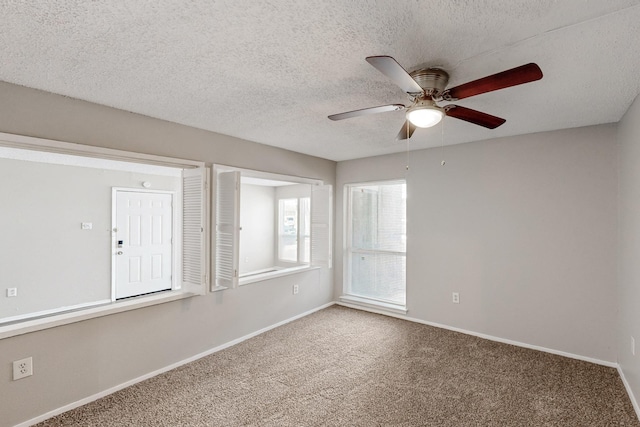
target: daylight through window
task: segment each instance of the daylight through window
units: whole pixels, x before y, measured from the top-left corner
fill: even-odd
[[[323,185],[317,180],[270,174],[256,171],[217,166],[216,265],[216,286],[221,287],[233,287],[237,284],[245,284],[313,265],[313,239],[316,243],[316,266],[329,265],[330,233],[329,214],[323,211],[330,212],[331,187]],[[312,210],[315,214],[315,238],[313,237],[314,221]],[[316,203],[315,210],[311,206]]]
[[[402,306],[406,304],[406,185],[404,181],[395,181],[371,184],[347,185],[348,209],[348,226],[346,285],[345,293],[349,295]]]

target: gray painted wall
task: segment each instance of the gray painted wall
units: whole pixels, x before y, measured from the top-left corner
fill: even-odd
[[[99,301],[111,299],[112,187],[142,188],[142,181],[151,181],[155,190],[179,191],[181,186],[180,178],[57,164],[52,164],[0,158],[0,199],[2,203],[0,219],[4,244],[0,245],[0,280],[2,293],[0,297],[0,319]],[[18,297],[5,298],[5,287],[17,287]],[[81,230],[81,222],[92,222],[93,230]]]
[[[321,269],[244,286],[239,288],[112,315],[0,340],[0,397],[0,426],[13,425],[159,369],[317,307],[333,300],[332,271]],[[5,132],[145,153],[197,160],[290,175],[318,178],[330,184],[335,184],[335,162],[312,157],[76,100],[0,82],[0,131]],[[11,361],[33,356],[35,375],[19,381],[11,381]],[[293,284],[299,284],[299,294],[294,296],[291,291]]]
[[[611,362],[617,361],[615,337],[617,300],[616,289],[617,202],[616,129],[614,124],[483,141],[441,148],[350,161],[340,162],[337,169],[336,212],[343,213],[343,185],[349,183],[406,177],[408,188],[407,213],[407,315],[414,318]],[[335,259],[336,295],[342,294],[343,242],[338,241]],[[339,237],[343,230],[342,214],[337,214],[336,232]],[[451,293],[460,292],[460,304],[451,304]],[[446,166],[439,165],[444,157]]]
[[[620,130],[620,235],[631,236],[620,241],[620,293],[616,293],[617,207],[616,125],[607,125],[492,140],[475,143],[353,161],[336,163],[8,84],[0,82],[0,131],[119,149],[198,160],[284,174],[319,178],[336,185],[336,212],[343,212],[343,183],[408,178],[408,316],[607,361],[619,360],[637,396],[640,385],[640,367],[636,358],[624,357],[630,334],[638,338],[638,267],[639,189],[638,100],[626,116]],[[0,340],[0,359],[4,372],[0,379],[0,425],[12,425],[122,383],[329,302],[342,290],[342,216],[336,215],[335,271],[316,270],[224,291]],[[33,355],[35,376],[10,382],[10,361]],[[461,304],[451,304],[451,291],[460,291]],[[616,311],[620,305],[620,334],[616,341]],[[301,285],[298,296],[290,294],[293,283]],[[439,166],[444,153],[446,167]]]
[[[618,361],[636,399],[640,399],[640,166],[640,98],[637,98],[621,121],[618,131],[619,160],[619,245],[618,249],[619,259],[619,298]],[[631,337],[635,337],[635,357],[631,352]]]

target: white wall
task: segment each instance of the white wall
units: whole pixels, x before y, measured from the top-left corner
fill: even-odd
[[[407,212],[407,316],[609,362],[616,362],[616,218],[617,194],[615,125],[602,125],[484,141],[426,150],[338,163],[337,173],[337,213],[343,210],[343,185],[348,183],[406,177],[408,189]],[[336,293],[342,293],[342,243],[336,245]],[[452,304],[450,294],[460,292],[460,304]],[[337,235],[343,231],[342,217],[337,215]],[[444,155],[446,166],[439,165]]]
[[[179,178],[110,170],[0,158],[0,199],[2,203],[0,219],[4,244],[0,245],[2,296],[0,300],[0,319],[110,299],[111,295],[111,245],[112,187],[140,188],[143,181],[153,182],[154,189],[179,191],[182,182]],[[5,287],[17,287],[18,297],[4,298]],[[81,230],[81,222],[92,222],[93,230]]]
[[[274,249],[275,245],[275,214],[275,187],[247,184],[241,184],[240,223],[242,228],[240,235],[239,273],[241,274],[274,267],[275,263]]]
[[[619,286],[618,290],[619,318],[619,326],[617,338],[618,350],[618,361],[636,400],[640,399],[640,166],[640,98],[637,98],[631,106],[622,120],[618,128],[619,166],[619,245],[618,249],[619,259]],[[631,352],[631,336],[636,339],[635,357]]]
[[[333,300],[332,271],[320,269],[252,284],[233,289],[98,318],[0,340],[0,397],[0,426],[11,426],[131,380],[325,304]],[[318,178],[329,184],[335,184],[335,162],[312,157],[64,97],[0,82],[0,131],[130,151],[197,160],[281,174]],[[35,375],[19,381],[11,381],[11,361],[33,356]],[[291,291],[293,284],[299,284],[299,294],[293,295]]]
[[[298,198],[311,197],[311,184],[297,184],[295,185],[290,185],[280,186],[276,187],[276,199]]]

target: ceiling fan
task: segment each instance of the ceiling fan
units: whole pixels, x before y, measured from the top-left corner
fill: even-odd
[[[427,128],[435,125],[440,122],[444,115],[462,120],[491,129],[495,129],[507,121],[505,119],[464,107],[452,104],[442,107],[436,104],[442,101],[453,101],[534,81],[541,79],[543,75],[537,64],[530,63],[476,80],[451,88],[445,89],[450,77],[446,71],[436,68],[429,68],[419,69],[409,73],[393,58],[389,56],[372,56],[366,58],[367,62],[389,78],[407,94],[412,103],[409,107],[403,104],[392,104],[362,109],[328,116],[332,120],[339,120],[371,114],[407,109],[406,120],[396,139],[400,140],[410,138],[417,127]]]

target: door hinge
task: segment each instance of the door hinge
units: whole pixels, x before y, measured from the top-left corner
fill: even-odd
[[[209,278],[208,274],[205,274],[203,277],[205,285],[209,283]]]
[[[237,269],[234,269],[234,277],[236,278],[238,277],[238,273]]]

